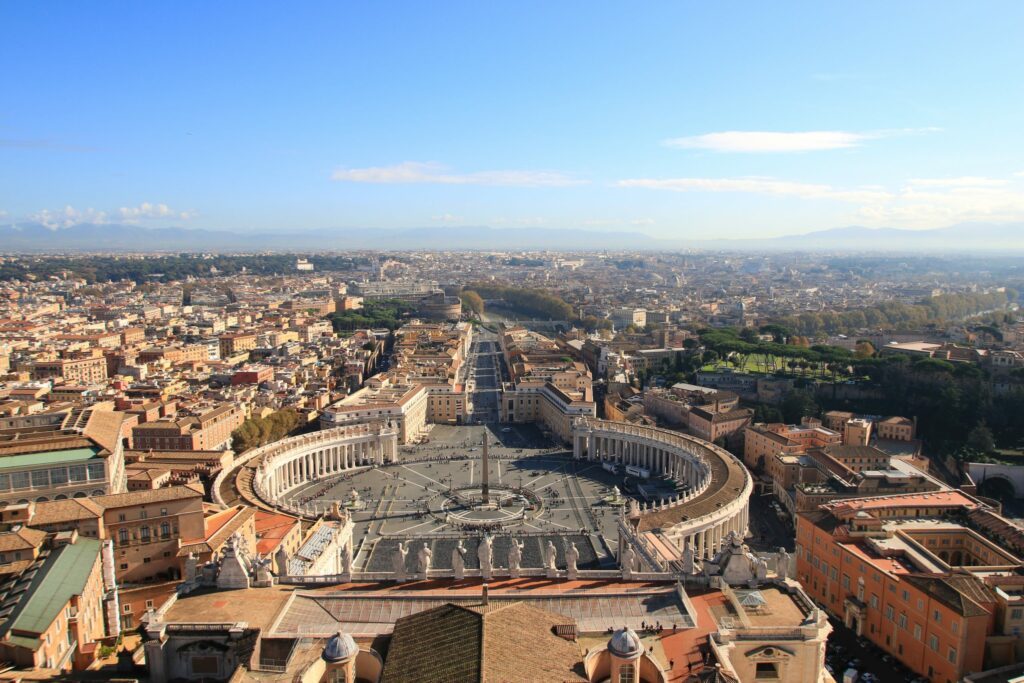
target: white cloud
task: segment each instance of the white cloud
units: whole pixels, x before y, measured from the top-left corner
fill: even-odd
[[[912,186],[905,188],[889,201],[869,203],[859,209],[858,215],[862,221],[870,225],[915,228],[939,227],[962,222],[1007,222],[1024,220],[1024,191],[1019,187],[996,185],[948,185],[944,186],[926,186],[922,189]]]
[[[45,227],[52,229],[57,229],[71,226],[80,223],[89,223],[102,224],[108,222],[108,214],[104,211],[88,208],[80,210],[68,205],[61,209],[56,210],[44,209],[28,215],[30,221],[39,223]]]
[[[332,175],[333,180],[344,182],[387,184],[437,184],[536,187],[558,187],[584,184],[586,182],[558,172],[539,170],[504,170],[467,173],[452,173],[445,166],[432,162],[419,162],[407,161],[391,166],[335,170]]]
[[[455,223],[463,221],[463,217],[449,213],[445,213],[438,215],[432,216],[433,221],[442,223],[449,224]]]
[[[80,223],[106,224],[112,221],[111,213],[93,208],[80,209],[67,205],[62,209],[45,209],[29,214],[27,220],[39,223],[48,228],[53,229],[65,228]],[[114,213],[118,221],[134,224],[146,220],[189,220],[197,214],[193,211],[176,211],[164,204],[154,204],[144,202],[134,207],[121,207]]]
[[[889,196],[888,192],[872,188],[838,189],[826,184],[814,184],[758,177],[743,177],[741,178],[685,178],[663,179],[627,179],[618,181],[616,185],[620,187],[634,187],[682,192],[733,192],[795,197],[807,199],[829,199],[853,202],[862,202],[882,199]]]
[[[917,188],[954,188],[977,187],[997,187],[1007,185],[1009,181],[1003,179],[969,176],[952,178],[918,178],[907,180],[909,186]]]
[[[920,128],[916,129],[893,129],[863,132],[837,131],[813,131],[791,132],[763,131],[732,131],[716,132],[693,136],[668,139],[662,142],[666,146],[685,149],[696,149],[730,153],[778,153],[819,151],[851,148],[860,146],[866,140],[903,135],[936,132],[937,128]]]
[[[162,203],[154,204],[148,202],[144,202],[135,207],[122,207],[118,209],[118,213],[122,220],[129,222],[133,222],[145,219],[166,219],[189,220],[195,216],[195,212],[189,211],[177,211],[173,210],[167,205]]]
[[[849,220],[875,227],[931,228],[964,222],[1001,222],[1024,221],[1024,183],[1016,180],[967,176],[958,178],[910,179],[897,189],[888,189],[874,185],[851,188],[839,188],[828,185],[757,177],[721,178],[627,179],[616,182],[618,187],[632,187],[680,192],[713,192],[742,193],[809,200],[837,201],[855,205]]]

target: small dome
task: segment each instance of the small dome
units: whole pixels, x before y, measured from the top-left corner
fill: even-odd
[[[358,654],[358,647],[351,635],[340,631],[330,638],[324,648],[322,654],[322,658],[329,663],[344,661]]]
[[[626,659],[633,659],[638,657],[643,653],[644,649],[639,636],[631,628],[623,628],[615,631],[608,643],[608,650],[613,654],[618,657]]]

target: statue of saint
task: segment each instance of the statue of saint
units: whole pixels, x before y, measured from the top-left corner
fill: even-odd
[[[417,556],[417,571],[425,578],[430,567],[432,556],[432,552],[427,543],[424,543]]]
[[[406,558],[408,554],[408,549],[404,542],[400,541],[395,550],[395,553],[393,559],[393,571],[398,581],[404,580],[406,573]]]
[[[492,540],[489,535],[485,535],[481,540],[478,547],[478,557],[480,566],[481,576],[489,579],[492,569]]]
[[[549,540],[545,549],[544,564],[546,569],[556,569],[556,560],[557,552],[553,542]]]
[[[514,577],[518,577],[521,564],[522,552],[523,544],[512,537],[508,553],[508,565],[510,572]]]
[[[574,543],[570,542],[569,546],[566,550],[565,556],[567,568],[567,571],[572,574],[575,574],[577,570],[577,562],[579,558],[579,553]]]
[[[465,558],[466,550],[461,539],[460,538],[457,545],[452,551],[451,561],[455,579],[460,580],[464,578]]]

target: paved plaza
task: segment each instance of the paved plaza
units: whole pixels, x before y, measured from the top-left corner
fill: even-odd
[[[522,567],[541,567],[544,548],[550,540],[555,545],[559,567],[570,542],[575,544],[580,555],[579,568],[614,567],[614,552],[617,542],[616,524],[628,488],[634,488],[621,476],[606,470],[597,463],[572,461],[571,452],[550,443],[534,425],[433,425],[424,443],[401,447],[398,463],[347,473],[339,477],[314,482],[291,492],[288,498],[329,510],[336,501],[349,507],[355,523],[356,568],[368,571],[388,571],[398,541],[410,541],[414,549],[426,540],[432,548],[435,566],[444,567],[450,561],[451,551],[461,537],[467,551],[467,566],[474,567],[477,539],[486,532],[495,536],[495,559],[503,562],[512,535],[524,544]],[[462,503],[462,493],[478,498],[482,481],[482,447],[485,434],[489,442],[489,482],[494,506],[486,511]],[[654,481],[650,489],[674,492],[674,482]],[[616,487],[623,493],[616,499]]]

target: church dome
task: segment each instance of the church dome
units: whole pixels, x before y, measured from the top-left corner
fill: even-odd
[[[327,641],[322,653],[322,658],[329,663],[334,663],[343,661],[351,658],[358,654],[358,647],[351,635],[340,631]]]
[[[638,635],[631,628],[625,628],[615,631],[608,643],[608,650],[615,656],[626,659],[633,659],[639,657],[644,651],[643,645]]]

